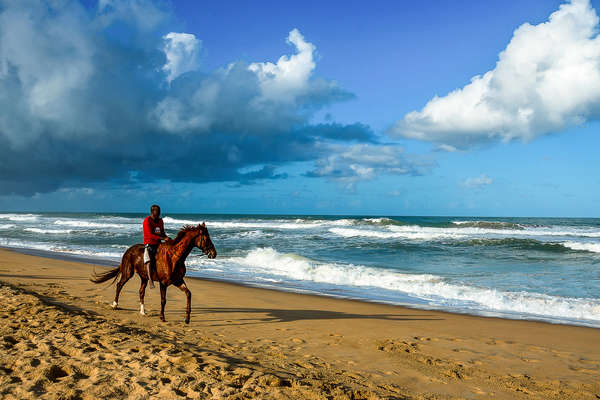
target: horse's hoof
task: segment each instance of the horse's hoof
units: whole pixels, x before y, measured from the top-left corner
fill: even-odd
[[[140,310],[140,315],[145,316],[147,315],[145,312],[141,311]]]
[[[165,322],[165,318],[164,317],[160,317],[160,321],[163,322]]]
[[[187,319],[186,317],[185,322],[187,324],[191,323],[190,322],[190,319]]]
[[[118,305],[118,303],[114,301],[113,302],[111,305],[112,310],[113,309],[117,309]]]

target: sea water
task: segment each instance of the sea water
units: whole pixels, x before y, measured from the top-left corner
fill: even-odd
[[[183,225],[205,222],[218,253],[217,259],[209,259],[199,250],[194,250],[186,261],[188,275],[275,289],[340,297],[464,313],[600,327],[600,219],[544,218],[388,217],[338,216],[301,216],[167,214],[163,216],[167,234],[173,238]],[[123,253],[131,245],[141,243],[143,214],[118,214],[0,213],[0,246],[40,251],[62,256],[78,256],[104,263],[118,264]]]

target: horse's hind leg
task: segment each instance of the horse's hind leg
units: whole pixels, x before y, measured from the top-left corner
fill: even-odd
[[[190,320],[191,308],[191,293],[184,281],[180,284],[176,286],[185,293],[187,300],[186,309],[186,313],[185,324],[189,324]]]
[[[160,285],[161,302],[160,321],[165,322],[164,312],[166,301],[166,292],[167,286],[165,285],[161,282]]]
[[[119,282],[117,283],[116,287],[116,291],[115,298],[112,304],[112,308],[116,309],[118,305],[119,297],[121,291],[126,282],[133,276],[133,267],[132,269],[131,266],[124,268],[124,271],[122,271],[121,278]]]
[[[148,281],[147,279],[141,278],[141,285],[139,290],[140,302],[140,314],[142,315],[146,315],[144,307],[144,301],[145,291]]]

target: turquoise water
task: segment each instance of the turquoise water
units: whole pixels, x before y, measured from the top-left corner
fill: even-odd
[[[211,261],[197,250],[187,259],[188,275],[238,282],[257,286],[467,313],[600,327],[600,219],[516,218],[312,216],[272,216],[171,214],[163,216],[167,233],[173,237],[182,225],[206,222],[219,255]],[[40,213],[30,214],[0,213],[0,245],[80,256],[117,263],[127,247],[142,240],[141,226],[144,214],[72,214]]]

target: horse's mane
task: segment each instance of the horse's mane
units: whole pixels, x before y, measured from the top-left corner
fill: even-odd
[[[201,225],[197,226],[185,225],[180,230],[175,238],[172,243],[174,245],[180,242],[187,233],[193,231],[200,231],[201,229]]]

